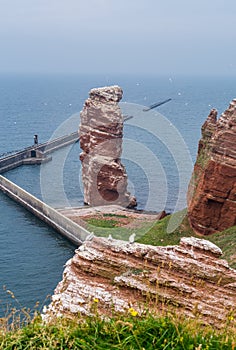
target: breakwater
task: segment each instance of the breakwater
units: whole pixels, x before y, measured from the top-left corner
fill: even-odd
[[[84,228],[63,215],[56,210],[40,200],[14,183],[4,177],[5,176],[0,175],[0,190],[9,197],[54,229],[74,244],[81,245],[82,243],[90,233]],[[51,160],[53,158],[49,155],[55,151],[78,141],[79,137],[77,131],[68,135],[63,136],[42,144],[36,144],[23,150],[7,156],[0,159],[0,174],[25,164],[40,164]]]
[[[0,175],[0,190],[16,202],[21,205],[41,220],[50,226],[73,243],[77,245],[81,245],[82,243],[90,233],[90,232],[81,226],[77,224],[60,213],[56,210],[40,200],[12,182],[4,177]]]
[[[0,175],[10,170],[23,165],[39,164],[50,161],[51,159],[50,153],[73,143],[77,142],[79,139],[78,131],[73,133],[60,137],[48,142],[37,145],[34,145],[17,152],[13,154],[0,158]]]

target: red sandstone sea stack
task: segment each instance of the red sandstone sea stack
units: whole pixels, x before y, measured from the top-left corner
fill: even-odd
[[[81,120],[79,132],[80,138],[80,144],[82,151],[80,157],[82,164],[82,177],[84,189],[84,202],[92,206],[102,205],[117,204],[127,207],[132,207],[136,206],[136,200],[127,190],[127,176],[125,168],[122,164],[120,159],[122,151],[123,123],[123,116],[118,104],[122,97],[123,91],[119,86],[108,86],[110,87],[96,88],[91,90],[88,98],[85,102],[83,109],[80,114]]]
[[[228,109],[217,119],[217,111],[213,109],[202,127],[202,137],[199,143],[198,154],[188,192],[188,216],[190,224],[196,233],[207,235],[224,230],[232,226],[236,225],[236,98],[230,104]]]

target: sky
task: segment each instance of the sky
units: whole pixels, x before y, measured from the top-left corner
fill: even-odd
[[[236,0],[78,0],[0,0],[0,73],[98,73],[170,75],[176,74],[195,75],[236,75]]]

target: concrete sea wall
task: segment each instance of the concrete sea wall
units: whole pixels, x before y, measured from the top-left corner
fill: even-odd
[[[23,150],[10,155],[3,157],[5,158],[0,158],[0,174],[1,174],[22,165],[29,164],[40,164],[51,160],[51,157],[48,157],[49,154],[59,149],[74,143],[78,141],[79,137],[78,132],[74,132],[74,133],[60,137],[42,144],[36,145],[26,148]]]
[[[22,165],[31,164],[40,164],[47,161],[51,160],[51,157],[46,157],[41,152],[34,149],[29,148],[22,151],[16,153],[16,154],[8,156],[4,158],[0,159],[0,174],[8,171]]]
[[[43,152],[44,155],[48,155],[48,154],[61,148],[67,146],[76,142],[79,140],[79,135],[77,131],[73,133],[71,133],[71,134],[56,138],[56,139],[49,141],[43,144],[40,144],[34,148],[38,151]]]
[[[24,207],[33,214],[53,228],[73,243],[77,245],[81,245],[82,243],[90,233],[86,229],[67,218],[56,210],[40,200],[12,182],[4,177],[0,175],[0,190],[15,201]]]

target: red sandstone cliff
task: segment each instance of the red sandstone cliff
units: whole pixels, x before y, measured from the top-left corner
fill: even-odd
[[[80,137],[80,144],[82,151],[80,157],[82,164],[82,177],[84,189],[84,202],[92,206],[111,204],[118,204],[127,207],[132,207],[136,205],[136,200],[127,190],[127,176],[125,168],[122,164],[120,159],[122,151],[123,123],[123,117],[118,104],[122,97],[123,91],[118,85],[108,87],[92,89],[88,98],[85,102],[84,107],[80,115],[81,121],[79,133]]]
[[[45,311],[44,319],[49,320],[55,317],[83,314],[91,315],[96,314],[111,316],[113,311],[128,313],[130,308],[134,308],[139,313],[146,312],[147,308],[150,312],[159,313],[163,311],[174,312],[178,311],[190,317],[197,317],[208,323],[213,323],[218,326],[235,310],[236,298],[236,270],[231,269],[226,261],[220,260],[221,250],[209,241],[195,238],[182,238],[179,246],[156,247],[137,243],[130,243],[113,239],[99,238],[93,238],[93,240],[87,241],[76,250],[74,257],[67,262],[63,275],[63,279],[58,285],[53,295],[51,304]]]
[[[233,100],[228,108],[217,121],[217,111],[213,109],[202,127],[202,137],[199,143],[198,154],[188,191],[188,215],[190,223],[195,232],[206,235],[223,230],[236,224],[236,100]]]

